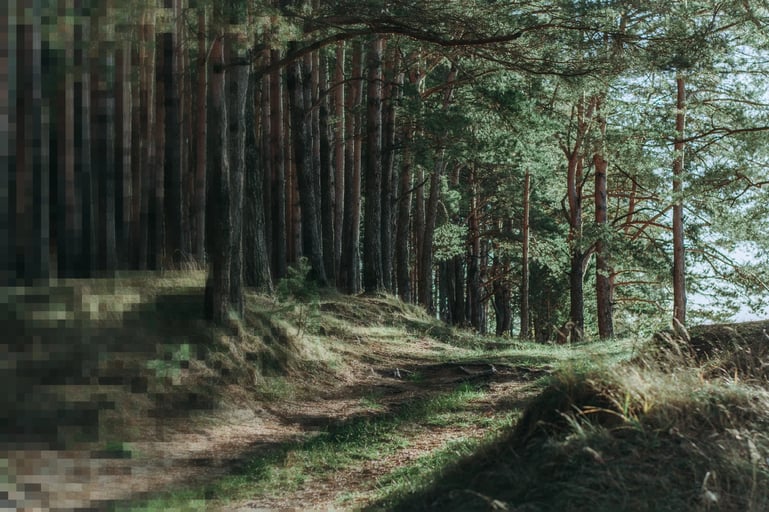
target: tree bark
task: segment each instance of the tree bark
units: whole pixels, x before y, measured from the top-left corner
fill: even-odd
[[[204,264],[206,260],[205,248],[206,244],[205,238],[206,232],[206,197],[207,129],[207,76],[208,72],[207,59],[206,16],[204,8],[198,7],[198,32],[197,49],[198,53],[197,68],[196,99],[196,120],[195,137],[196,143],[195,166],[195,189],[193,203],[194,233],[194,253],[199,264]]]
[[[323,255],[319,209],[319,187],[315,186],[319,176],[318,169],[313,169],[311,102],[310,87],[311,73],[305,63],[298,61],[289,66],[287,85],[291,101],[291,115],[293,152],[299,190],[299,199],[301,206],[301,227],[303,252],[307,255],[311,268],[309,277],[323,287],[327,284]]]
[[[320,195],[323,256],[326,274],[329,282],[335,284],[336,280],[335,249],[335,195],[333,158],[329,118],[329,92],[328,63],[325,55],[316,54],[318,67],[318,123],[321,188]]]
[[[93,203],[91,167],[90,81],[90,60],[88,54],[88,48],[90,41],[89,25],[81,18],[75,25],[74,30],[75,36],[75,49],[74,60],[75,68],[80,70],[74,85],[75,91],[74,125],[75,129],[74,145],[76,149],[74,166],[75,170],[75,189],[80,191],[81,221],[79,228],[81,233],[79,253],[79,268],[77,274],[81,277],[91,277],[95,266],[95,251],[94,208]],[[82,7],[76,10],[76,17],[82,16]]]
[[[334,114],[335,118],[334,135],[334,187],[335,191],[334,206],[334,266],[337,286],[342,286],[339,279],[341,263],[345,197],[345,149],[346,145],[345,116],[345,91],[344,80],[345,58],[345,47],[344,42],[338,42],[336,49],[334,75]]]
[[[164,268],[166,263],[165,242],[165,168],[167,148],[166,133],[166,115],[165,100],[168,88],[165,81],[165,68],[171,66],[170,62],[166,63],[167,54],[165,33],[155,33],[155,72],[154,137],[152,141],[154,145],[154,157],[151,167],[152,176],[151,185],[153,194],[150,200],[149,219],[151,252],[150,250],[150,259],[152,268],[160,270]]]
[[[400,190],[398,200],[398,215],[396,225],[396,239],[395,254],[397,289],[400,299],[404,302],[411,302],[410,250],[410,245],[409,241],[411,228],[412,178],[412,157],[411,144],[412,136],[411,127],[406,126],[403,137],[404,151],[400,179]]]
[[[376,36],[371,42],[367,54],[367,132],[366,198],[365,202],[364,233],[363,287],[366,292],[370,293],[382,290],[384,286],[382,263],[382,226],[383,222],[382,211],[382,73],[383,39]]]
[[[224,100],[225,79],[223,66],[224,62],[224,50],[221,36],[215,36],[209,62],[210,73],[209,77],[207,165],[208,196],[206,202],[206,250],[210,267],[206,285],[206,317],[218,325],[224,325],[228,317],[230,292],[231,266],[230,239],[233,231],[230,222],[229,166],[225,151],[227,147],[227,121]]]
[[[226,141],[226,157],[228,161],[229,179],[229,210],[230,222],[229,249],[231,258],[229,300],[231,310],[242,319],[244,305],[243,220],[244,186],[245,171],[246,105],[248,97],[249,66],[241,63],[241,50],[245,44],[244,37],[237,33],[228,33],[225,37],[225,42],[228,67],[225,73],[225,99],[227,136]]]
[[[531,175],[528,169],[526,169],[524,179],[523,202],[522,227],[521,226],[522,239],[521,262],[522,267],[521,280],[520,303],[520,338],[526,340],[530,338],[529,326],[530,322],[529,302],[530,298],[529,286],[530,282],[529,270],[530,220]]]
[[[272,224],[269,228],[272,235],[272,266],[273,276],[277,279],[287,276],[287,260],[286,187],[286,172],[284,154],[286,143],[284,124],[284,90],[281,72],[277,70],[270,74],[271,132],[270,152],[272,161],[272,200],[273,208],[271,216],[273,220]],[[271,62],[280,61],[280,50],[271,50]]]
[[[183,235],[182,224],[182,188],[180,108],[179,85],[178,81],[180,64],[176,49],[180,35],[173,31],[161,34],[163,61],[162,78],[163,82],[163,109],[165,149],[164,147],[163,174],[164,179],[163,188],[164,192],[162,213],[163,217],[164,250],[167,262],[177,267],[182,260]],[[166,9],[174,9],[175,0],[164,0],[163,4]]]
[[[393,239],[394,201],[398,184],[394,171],[396,148],[395,127],[396,117],[395,100],[400,87],[398,77],[404,77],[398,72],[400,52],[396,49],[387,53],[385,64],[385,78],[387,85],[383,93],[382,161],[382,226],[381,231],[383,284],[385,289],[391,293],[395,290],[393,281],[394,261],[394,248],[397,242]]]
[[[260,159],[257,148],[256,112],[254,106],[256,104],[255,79],[252,74],[249,78],[249,92],[247,96],[246,116],[246,148],[245,203],[243,228],[245,269],[245,285],[259,290],[272,292],[272,282],[270,271],[269,255],[266,243],[266,226],[264,209],[263,188],[265,183],[263,162],[269,159]],[[263,121],[262,130],[268,132],[269,120],[261,116]],[[263,90],[259,96],[263,95],[269,97],[269,90]],[[269,140],[261,145],[262,149],[268,148]],[[269,111],[269,101],[265,106]],[[263,79],[263,85],[269,81]],[[269,139],[269,133],[265,137]]]
[[[478,195],[478,187],[475,169],[471,169],[469,174],[470,208],[468,223],[469,248],[467,278],[467,305],[469,321],[471,326],[480,332],[483,326],[483,319],[481,299],[481,244]]]
[[[97,245],[95,249],[96,263],[95,270],[113,272],[117,268],[116,223],[116,167],[114,147],[115,141],[115,118],[114,43],[106,39],[111,30],[107,25],[109,18],[105,15],[110,8],[111,2],[104,2],[90,17],[92,34],[97,40],[91,60],[95,65],[91,72],[91,92],[92,110],[91,115],[93,144],[91,156],[94,170],[93,180],[95,201],[97,205]]]
[[[8,94],[0,94],[0,111],[7,113],[8,119],[7,129],[0,131],[0,184],[7,201],[0,201],[0,286],[16,286],[16,199],[15,195],[16,181],[16,148],[13,142],[13,134],[18,132],[17,103],[18,90],[11,70],[18,68],[17,37],[12,32],[12,25],[8,24],[10,5],[7,3],[0,7],[0,15],[3,25],[0,35],[0,88]],[[72,64],[72,53],[67,46],[66,54],[67,64]],[[70,74],[68,71],[65,78],[67,90],[71,85]]]
[[[130,241],[129,234],[131,223],[132,187],[132,106],[131,97],[132,86],[131,79],[131,42],[121,42],[116,51],[115,102],[116,106],[115,115],[116,127],[115,146],[116,174],[119,190],[116,196],[116,240],[118,255],[118,266],[124,268],[130,268]]]
[[[16,157],[16,195],[17,235],[20,240],[20,249],[23,256],[17,264],[25,284],[34,285],[47,280],[50,276],[49,253],[49,187],[50,169],[48,135],[48,105],[42,94],[41,9],[39,2],[28,0],[21,2],[21,23],[8,28],[16,30],[17,44],[16,61],[18,65],[15,86],[17,90]]]
[[[673,318],[682,325],[686,325],[686,312],[687,304],[685,277],[686,270],[685,259],[683,204],[683,181],[685,141],[684,143],[686,96],[685,77],[679,73],[676,77],[676,117],[675,121],[676,137],[674,148],[675,156],[673,164],[673,197],[674,201],[673,212],[673,280],[674,299]]]
[[[600,134],[599,146],[593,156],[593,162],[595,171],[594,184],[595,222],[599,230],[599,234],[596,243],[596,287],[597,317],[600,339],[608,339],[614,337],[611,272],[609,249],[605,241],[607,224],[608,195],[607,190],[607,174],[608,164],[603,147],[605,143],[606,120],[601,111],[602,97],[596,97],[596,119]]]
[[[345,180],[343,234],[343,247],[340,266],[340,282],[343,290],[349,293],[358,293],[361,287],[360,274],[360,245],[361,179],[360,175],[361,163],[360,159],[361,149],[360,124],[358,111],[361,100],[362,45],[355,40],[352,44],[352,65],[350,83],[346,104],[345,132],[349,141],[345,149]]]

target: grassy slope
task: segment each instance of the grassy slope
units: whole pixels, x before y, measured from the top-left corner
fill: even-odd
[[[207,509],[256,495],[305,499],[301,491],[326,484],[323,474],[355,478],[350,490],[335,489],[334,505],[340,509],[417,510],[769,510],[769,395],[767,391],[767,341],[761,323],[693,330],[691,342],[667,334],[647,345],[629,341],[555,347],[480,338],[444,327],[417,310],[387,297],[359,298],[305,294],[296,287],[284,301],[249,295],[246,319],[226,330],[212,330],[202,322],[202,276],[183,274],[160,278],[136,277],[104,282],[77,282],[42,290],[6,290],[0,301],[4,331],[13,334],[1,347],[9,354],[0,373],[2,387],[16,391],[5,396],[1,444],[16,447],[20,442],[66,448],[84,442],[116,453],[163,421],[195,421],[228,402],[254,408],[306,403],[316,395],[328,400],[341,396],[355,404],[353,411],[335,419],[329,416],[315,433],[242,458],[231,476],[129,507],[133,509]],[[404,392],[391,396],[379,380],[366,388],[364,373],[388,371],[404,368]],[[406,458],[402,455],[424,444],[425,431],[477,433],[457,437]],[[489,362],[501,369],[492,381],[456,378],[460,368],[483,369]],[[392,461],[392,467],[377,471],[364,486],[354,468],[379,460]],[[524,391],[497,387],[504,381],[529,381]]]

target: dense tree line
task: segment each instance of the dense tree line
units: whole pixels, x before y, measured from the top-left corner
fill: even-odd
[[[769,10],[753,3],[687,2],[414,2],[133,0],[12,0],[2,11],[2,106],[8,122],[0,145],[4,206],[0,217],[2,280],[7,284],[29,284],[52,278],[107,276],[117,271],[207,267],[206,309],[216,323],[242,313],[244,286],[267,291],[303,258],[309,265],[308,279],[347,293],[389,292],[421,305],[451,324],[548,340],[575,340],[590,332],[608,338],[662,312],[685,323],[687,290],[729,298],[746,289],[756,297],[764,290],[766,147],[769,112],[764,93]],[[731,256],[736,248],[757,255],[741,263]]]

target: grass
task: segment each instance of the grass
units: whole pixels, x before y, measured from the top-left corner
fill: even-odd
[[[31,394],[27,403],[6,403],[5,418],[31,425],[29,441],[43,440],[66,449],[76,441],[96,441],[104,453],[129,454],[132,441],[147,433],[131,420],[155,412],[173,413],[192,422],[230,401],[258,407],[344,392],[355,406],[352,415],[300,440],[274,444],[243,456],[233,474],[197,488],[176,490],[115,508],[119,510],[206,510],[252,496],[279,498],[312,486],[330,487],[332,475],[352,474],[363,465],[393,460],[392,468],[335,496],[340,509],[392,510],[645,511],[769,511],[769,342],[764,323],[712,326],[660,334],[652,341],[628,339],[560,346],[483,337],[442,325],[418,309],[389,296],[349,297],[301,287],[296,278],[275,298],[248,293],[245,318],[227,329],[211,329],[202,319],[202,272],[157,275],[131,274],[116,279],[54,283],[51,287],[4,289],[0,298],[5,332],[25,332],[34,342],[7,346],[13,355],[0,370],[0,385]],[[490,363],[528,383],[488,408],[488,386],[458,382],[456,367],[486,368]],[[366,370],[386,372],[401,368],[401,383],[416,394],[396,400],[379,388],[356,388],[350,374]],[[426,449],[414,445],[426,431],[471,431],[486,430],[487,436],[466,436]],[[405,460],[400,454],[419,449],[425,453]],[[533,397],[522,410],[521,396]]]
[[[295,491],[312,480],[322,479],[331,472],[353,467],[364,462],[383,459],[409,446],[409,436],[429,426],[431,419],[439,415],[452,416],[447,423],[459,425],[474,414],[472,402],[485,396],[483,391],[468,385],[460,385],[452,392],[412,403],[398,409],[363,415],[329,427],[322,432],[306,440],[286,443],[244,461],[236,475],[226,477],[204,489],[178,490],[166,496],[122,510],[181,510],[192,502],[207,503],[209,507],[221,506],[225,502],[256,496],[279,496]],[[437,453],[434,459],[425,458],[419,462],[421,470],[411,470],[429,474],[425,468],[434,467],[451,454],[456,454],[461,442],[445,449],[443,455]],[[403,488],[405,473],[377,484],[381,489]],[[509,419],[504,419],[503,424],[509,424]]]
[[[453,461],[428,488],[381,498],[370,510],[447,510],[466,511],[495,509],[586,511],[673,511],[692,510],[753,511],[769,510],[769,396],[760,360],[746,361],[745,354],[751,344],[744,338],[732,338],[726,348],[705,354],[689,348],[698,346],[690,340],[676,340],[669,336],[666,344],[650,344],[630,362],[564,366],[532,402],[514,428],[491,443]],[[737,353],[744,380],[727,377],[732,372],[714,370],[734,366]]]

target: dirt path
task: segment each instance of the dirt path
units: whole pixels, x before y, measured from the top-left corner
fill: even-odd
[[[354,368],[347,382],[315,399],[272,404],[269,409],[226,408],[194,421],[166,420],[146,423],[142,440],[125,445],[124,452],[98,452],[89,447],[66,450],[26,449],[0,452],[0,462],[7,461],[8,478],[0,487],[7,495],[4,501],[0,496],[0,510],[46,510],[107,509],[116,503],[148,497],[165,489],[206,483],[231,472],[244,457],[254,457],[286,442],[306,439],[328,426],[368,412],[364,397],[376,395],[378,403],[391,407],[398,407],[432,395],[449,391],[465,380],[488,383],[488,393],[476,405],[480,413],[493,413],[500,402],[520,395],[527,375],[510,368],[492,368],[486,364],[468,365],[429,362],[412,354],[408,357],[389,358],[387,366],[360,364]],[[310,475],[303,487],[290,495],[276,496],[256,496],[242,502],[224,506],[219,510],[339,510],[338,497],[344,493],[354,498],[343,505],[345,510],[361,506],[373,489],[377,478],[459,438],[480,437],[487,433],[484,428],[431,427],[408,433],[407,446],[384,458],[320,475]],[[419,380],[405,378],[412,372],[419,372]]]

